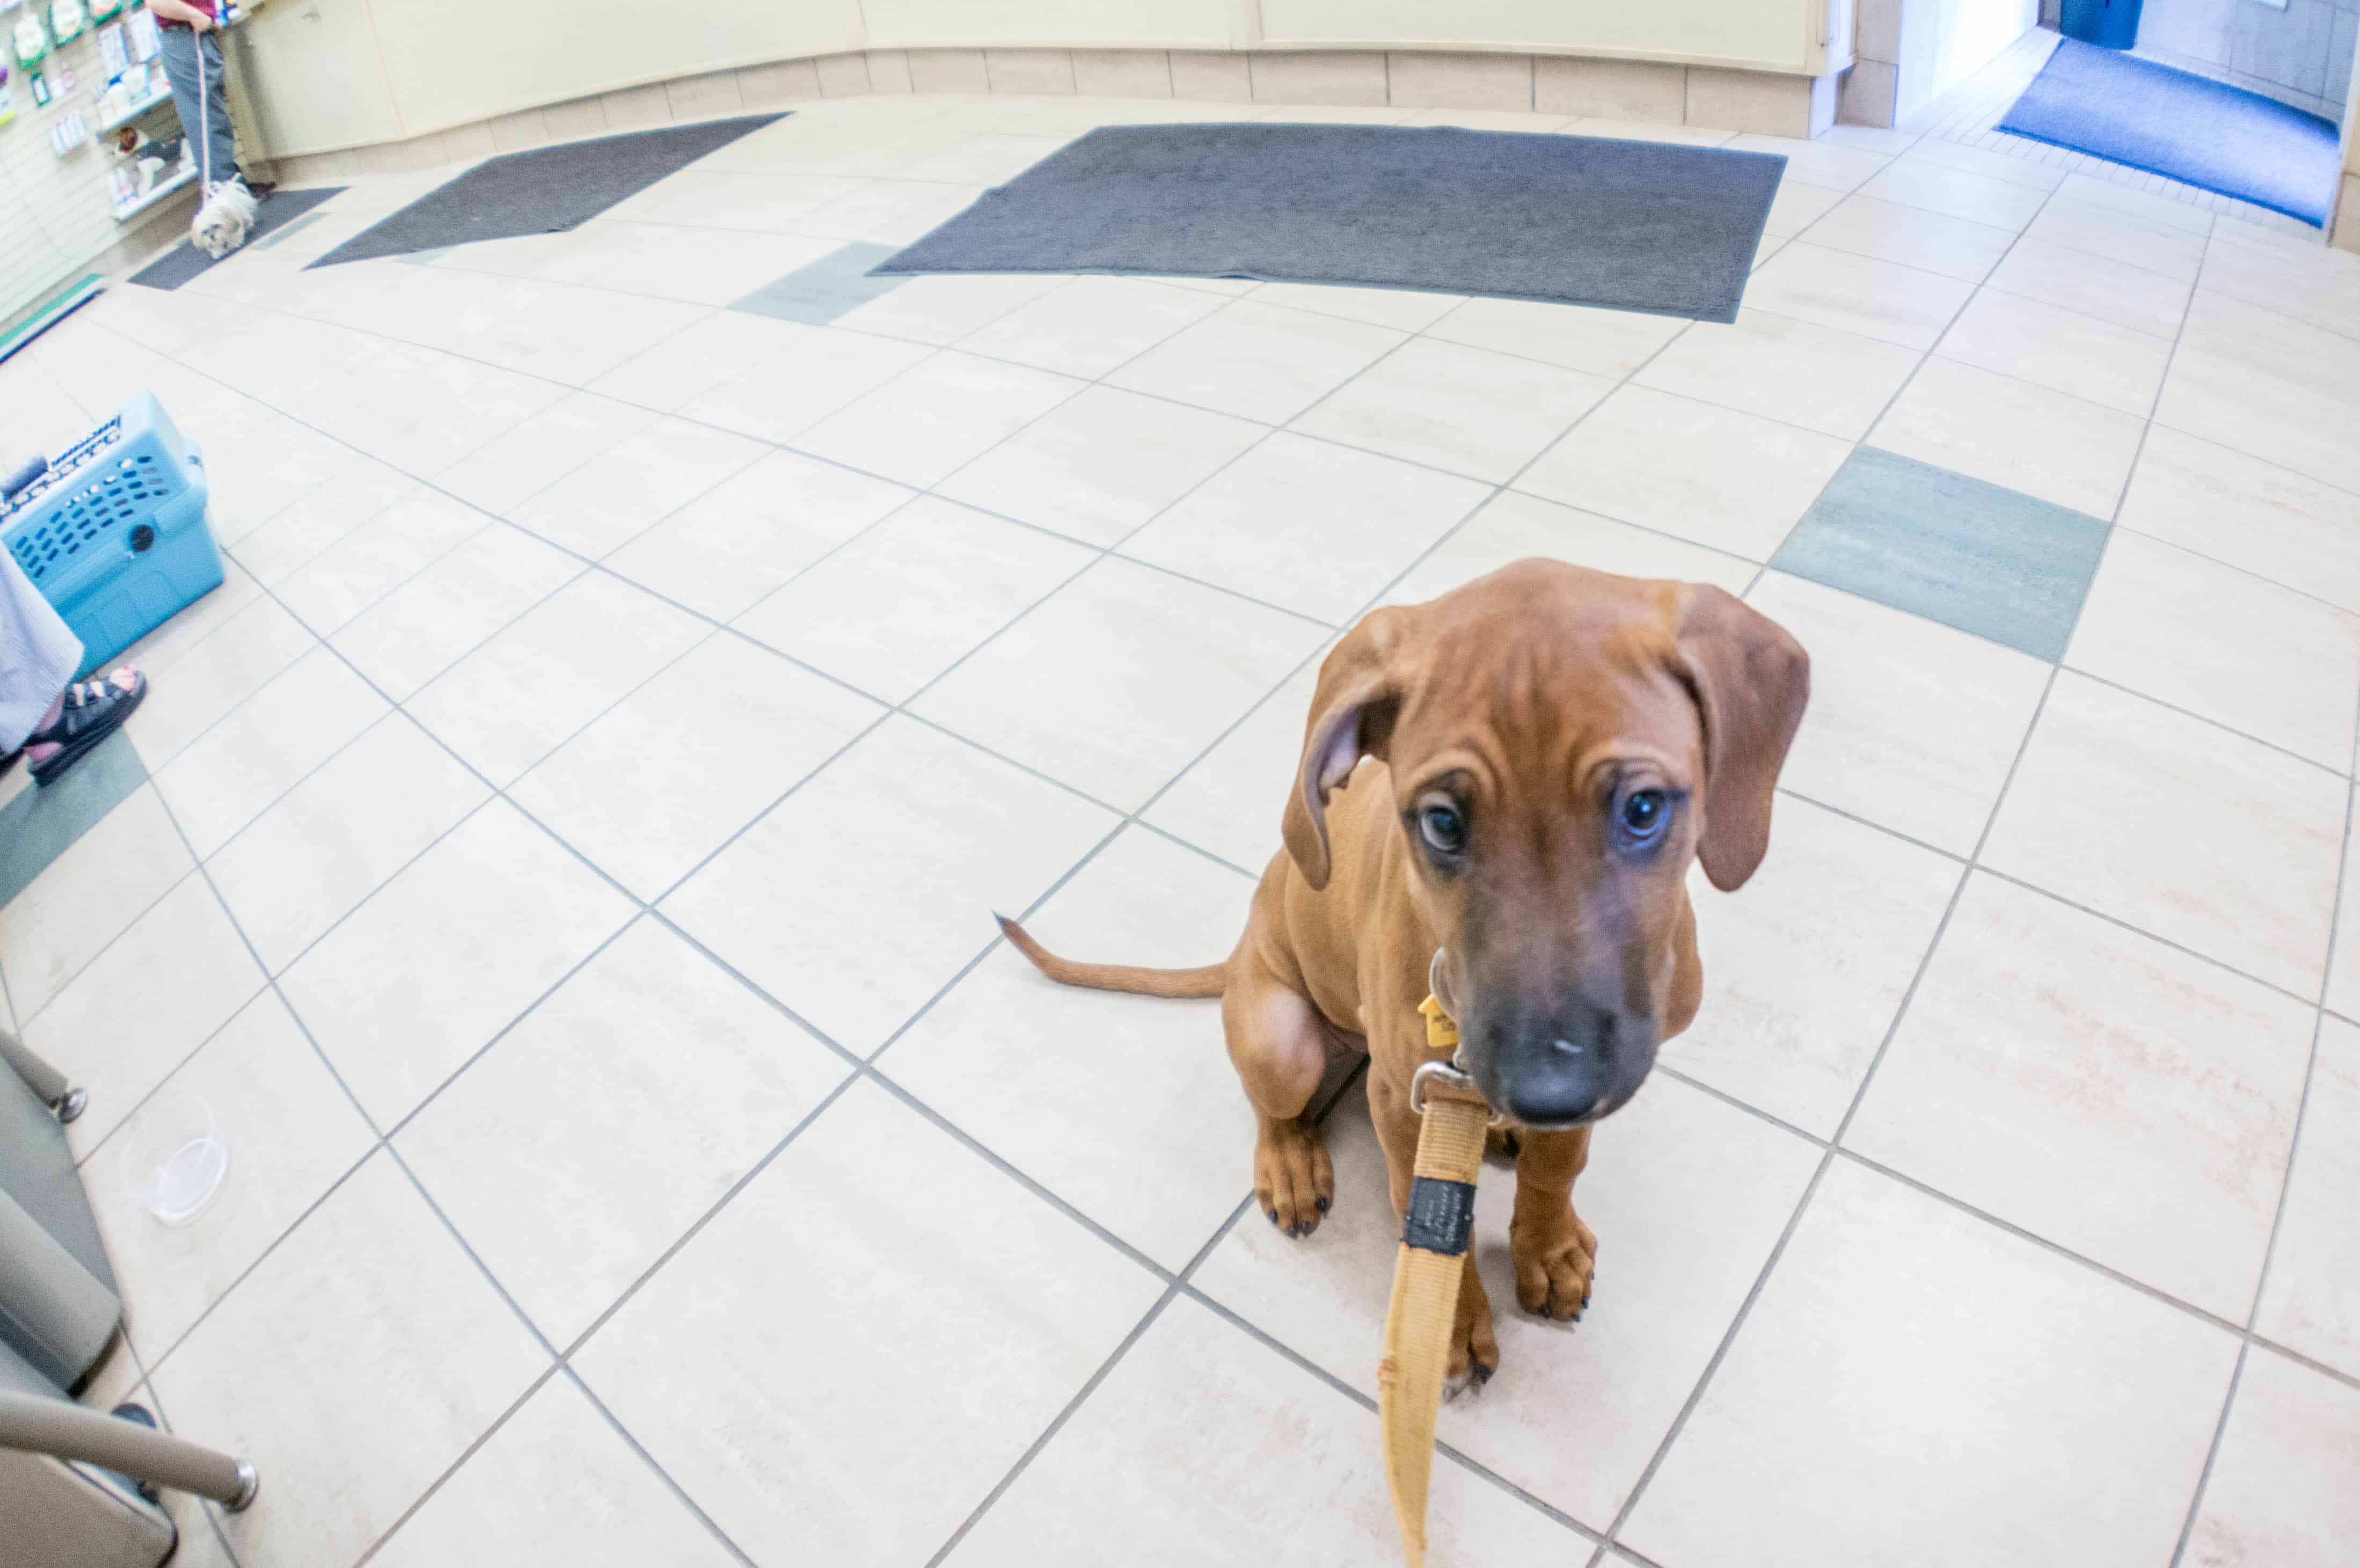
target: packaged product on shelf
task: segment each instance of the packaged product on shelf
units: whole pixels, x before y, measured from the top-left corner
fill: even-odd
[[[13,29],[13,42],[16,60],[21,65],[28,68],[39,62],[49,53],[49,42],[47,31],[37,13],[27,8],[19,17]]]

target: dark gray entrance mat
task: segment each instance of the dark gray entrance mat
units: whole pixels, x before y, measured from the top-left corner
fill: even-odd
[[[256,221],[248,232],[247,245],[251,247],[279,230],[290,226],[346,188],[331,187],[276,191],[259,202]],[[164,290],[174,290],[219,264],[212,257],[184,239],[164,256],[131,278],[131,282]],[[234,258],[239,252],[232,252],[224,261]]]
[[[1420,127],[1248,124],[1110,127],[1094,131],[971,206],[878,269],[879,273],[1028,272],[1185,275],[1395,288],[1577,303],[1731,322],[1783,171],[1783,157],[1631,140]]]
[[[311,264],[315,267],[445,247],[463,243],[570,230],[708,154],[786,115],[773,113],[574,142],[492,158],[473,168]]]

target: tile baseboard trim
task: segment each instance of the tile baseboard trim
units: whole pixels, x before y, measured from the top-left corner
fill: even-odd
[[[584,137],[846,97],[943,93],[1054,94],[1287,104],[1508,111],[1700,125],[1721,131],[1809,137],[1832,123],[1833,78],[1589,57],[1459,51],[1386,51],[946,49],[869,50],[785,60],[677,77],[377,143],[268,156],[279,180],[304,183],[425,169]]]

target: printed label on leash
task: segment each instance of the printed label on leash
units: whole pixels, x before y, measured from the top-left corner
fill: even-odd
[[[1473,1220],[1476,1188],[1470,1183],[1420,1176],[1414,1178],[1404,1216],[1402,1240],[1406,1246],[1447,1256],[1460,1256],[1468,1250]]]

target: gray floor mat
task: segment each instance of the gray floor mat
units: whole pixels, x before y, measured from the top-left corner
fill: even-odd
[[[1396,288],[1611,307],[1721,321],[1732,321],[1786,160],[1778,156],[1612,138],[1480,132],[1455,128],[1251,124],[1113,127],[1096,130],[978,201],[879,268],[879,273],[1017,272],[1184,275]]]
[[[276,191],[259,202],[255,223],[248,233],[246,245],[250,247],[311,214],[317,207],[347,188],[328,187]],[[164,256],[134,276],[128,281],[164,290],[176,289],[220,263],[184,238]],[[239,255],[234,250],[224,261]]]
[[[570,230],[728,143],[787,116],[774,113],[597,138],[498,157],[481,163],[334,249],[311,266],[317,267],[486,240]]]

